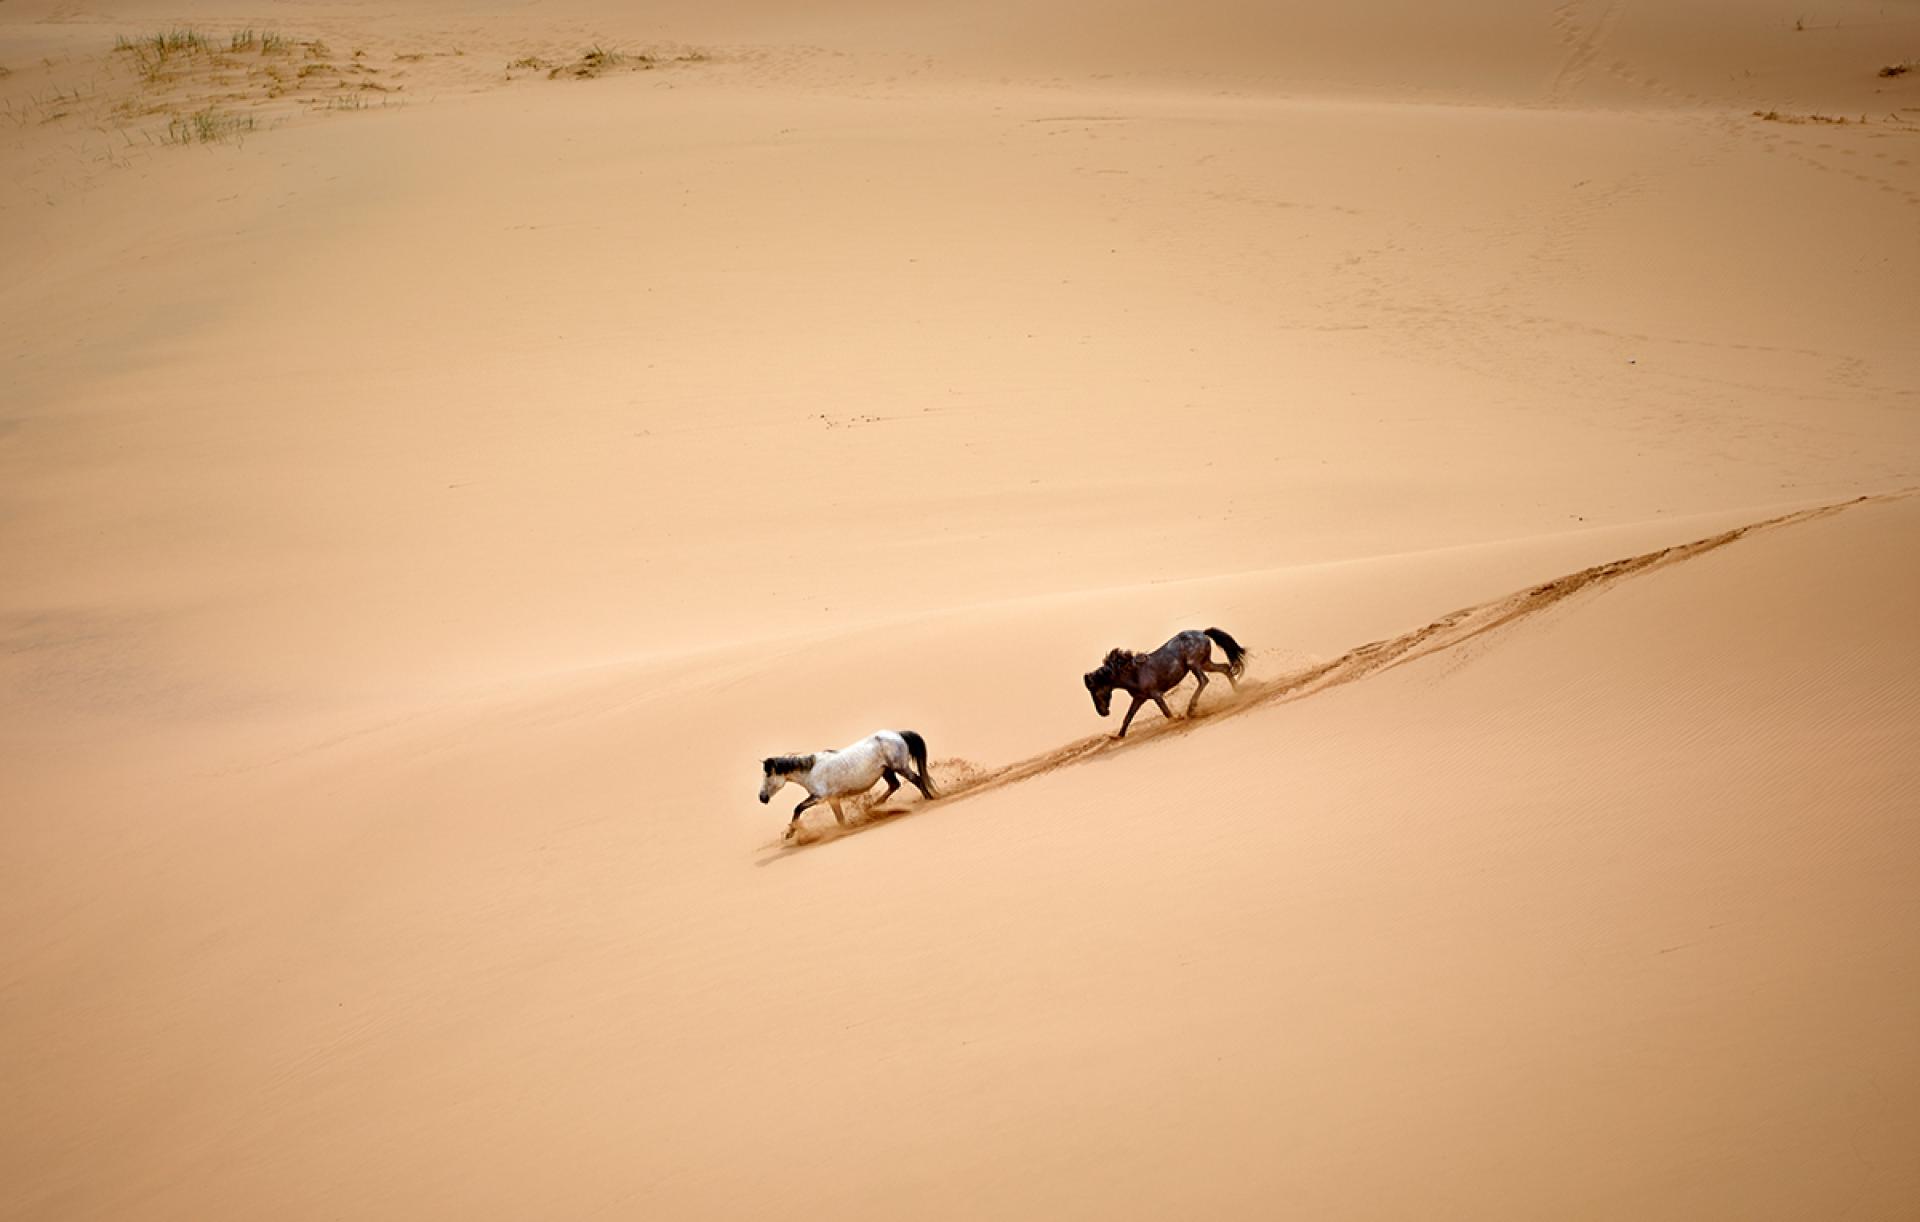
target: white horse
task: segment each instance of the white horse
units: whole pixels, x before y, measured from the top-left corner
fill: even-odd
[[[786,834],[789,839],[797,831],[799,819],[807,809],[825,800],[842,827],[847,826],[840,799],[867,792],[877,780],[885,779],[888,787],[880,800],[884,802],[899,788],[898,774],[904,774],[928,800],[936,797],[927,766],[927,748],[921,734],[910,731],[880,731],[845,748],[802,755],[769,757],[763,761],[764,780],[758,797],[764,805],[788,782],[800,784],[810,795],[796,806]]]

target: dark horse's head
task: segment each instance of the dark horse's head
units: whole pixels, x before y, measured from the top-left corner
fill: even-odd
[[[1099,716],[1105,717],[1110,714],[1112,692],[1118,684],[1117,670],[1125,661],[1128,656],[1123,650],[1111,650],[1099,667],[1083,676],[1083,681],[1089,692]]]
[[[1100,716],[1105,717],[1109,715],[1111,710],[1110,705],[1113,686],[1111,674],[1107,667],[1103,666],[1084,675],[1083,680],[1092,697],[1095,708]]]

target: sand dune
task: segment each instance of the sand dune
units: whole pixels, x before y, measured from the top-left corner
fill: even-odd
[[[1090,1216],[1904,1218],[1920,1195],[1915,892],[1920,745],[1920,437],[1912,286],[1920,263],[1920,75],[1913,4],[1191,4],[725,3],[357,6],[0,2],[0,986],[0,1213],[9,1218]],[[755,802],[760,756],[845,742],[880,727],[921,730],[948,790],[782,846],[783,809]],[[1244,690],[1113,744],[1077,680],[1106,650],[1213,623],[1257,650]]]

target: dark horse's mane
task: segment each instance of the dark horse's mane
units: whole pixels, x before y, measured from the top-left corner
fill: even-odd
[[[766,775],[782,774],[810,769],[814,765],[816,757],[812,754],[794,756],[781,756],[769,757],[763,760],[763,765]]]
[[[1135,651],[1115,647],[1107,653],[1102,662],[1090,675],[1098,681],[1109,682],[1120,678],[1139,656]]]

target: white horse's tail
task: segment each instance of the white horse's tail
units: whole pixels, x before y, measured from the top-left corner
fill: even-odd
[[[917,732],[910,730],[897,731],[906,744],[922,780],[927,797],[936,797],[927,761],[927,748],[924,738]]]

